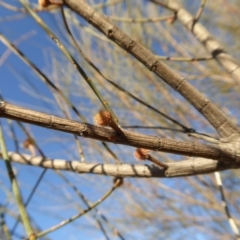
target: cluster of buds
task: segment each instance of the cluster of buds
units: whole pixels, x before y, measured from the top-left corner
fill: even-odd
[[[111,113],[107,110],[103,109],[104,110],[101,110],[94,116],[93,121],[94,119],[94,124],[100,126],[110,127],[116,131],[116,132],[121,134],[122,132],[122,130],[120,128],[115,122],[112,117]]]
[[[165,169],[169,168],[168,167],[168,165],[161,162],[154,158],[149,154],[149,150],[147,149],[142,148],[138,148],[134,153],[134,157],[138,160],[148,160]]]

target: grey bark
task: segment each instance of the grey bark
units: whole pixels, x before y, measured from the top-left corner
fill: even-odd
[[[194,16],[189,13],[186,9],[175,0],[165,0],[159,1],[151,0],[152,2],[159,3],[165,7],[175,12],[177,18],[196,38],[205,48],[217,61],[224,69],[227,72],[240,84],[240,63],[235,58],[228,54],[224,48],[210,33],[201,23],[195,21]]]
[[[192,142],[177,141],[172,139],[162,138],[142,134],[122,129],[122,134],[120,135],[110,128],[97,126],[87,123],[82,123],[75,121],[40,112],[24,108],[4,102],[0,102],[0,117],[16,120],[56,130],[74,134],[82,137],[94,139],[105,142],[112,142],[116,144],[121,144],[131,146],[138,148],[144,148],[164,152],[194,157],[200,157],[222,161],[224,161],[233,164],[240,162],[240,141],[238,135],[234,141],[235,142],[229,142],[226,138],[226,142],[220,141],[214,145],[209,145]]]
[[[195,158],[178,162],[174,162],[168,163],[169,167],[167,170],[162,169],[154,165],[140,164],[111,164],[89,163],[77,161],[73,161],[58,159],[52,159],[44,158],[40,156],[35,156],[24,154],[9,152],[10,161],[27,165],[36,166],[50,169],[71,171],[78,173],[87,173],[103,175],[109,176],[124,177],[129,177],[146,178],[151,177],[162,178],[179,177],[195,175],[200,174],[206,174],[211,173],[217,171],[222,171],[228,169],[240,168],[240,163],[235,164],[234,166],[224,162],[220,162],[212,160]]]

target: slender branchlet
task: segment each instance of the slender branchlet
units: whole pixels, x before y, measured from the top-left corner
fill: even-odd
[[[169,168],[168,167],[168,165],[163,163],[158,160],[154,158],[149,154],[149,150],[147,149],[142,148],[138,148],[134,153],[134,157],[138,160],[148,160],[165,169]]]
[[[175,12],[173,17],[172,15],[172,17],[168,18],[166,22],[170,24],[174,24],[177,18],[176,13]]]
[[[122,177],[116,177],[113,179],[114,187],[118,187],[122,186],[124,182]]]

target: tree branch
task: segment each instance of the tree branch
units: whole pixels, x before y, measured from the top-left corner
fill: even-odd
[[[76,161],[72,161],[59,159],[52,159],[44,158],[40,156],[34,156],[25,154],[21,154],[13,152],[9,152],[10,161],[23,164],[28,165],[57,170],[62,170],[74,172],[79,173],[86,173],[102,175],[110,176],[123,177],[151,178],[162,178],[179,177],[196,175],[201,174],[206,174],[211,173],[217,171],[223,171],[223,170],[240,168],[240,163],[235,164],[234,166],[224,162],[220,162],[212,160],[199,158],[177,162],[168,163],[169,169],[165,170],[154,165],[150,165],[130,164],[112,164],[90,163]]]
[[[240,65],[238,61],[233,57],[227,53],[223,46],[217,41],[203,25],[197,22],[194,16],[190,14],[187,10],[176,1],[174,0],[161,0],[161,2],[154,0],[149,0],[155,3],[167,8],[175,12],[176,14],[176,18],[190,31],[205,48],[217,61],[225,70],[227,72],[236,80],[240,83]]]
[[[138,148],[144,148],[152,150],[194,157],[200,157],[222,161],[225,161],[233,163],[240,161],[238,150],[239,149],[240,139],[238,138],[233,143],[228,141],[219,143],[218,145],[209,145],[192,142],[177,141],[172,139],[162,138],[155,136],[151,136],[122,129],[122,134],[120,135],[110,128],[105,127],[101,127],[86,123],[82,123],[75,121],[36,111],[24,108],[1,101],[0,104],[0,117],[7,118],[28,123],[39,126],[56,130],[74,134],[85,138],[89,138],[99,140],[103,142],[109,142],[126,145]]]
[[[237,128],[225,115],[221,110],[212,103],[207,98],[191,85],[182,77],[175,72],[171,70],[168,66],[161,62],[151,51],[147,49],[139,43],[134,40],[109,21],[106,16],[99,13],[93,8],[84,1],[80,0],[64,0],[65,5],[80,15],[86,20],[94,26],[111,40],[116,43],[125,50],[132,55],[167,83],[177,91],[204,116],[220,135],[222,137],[228,137],[233,135],[236,133],[240,134]]]

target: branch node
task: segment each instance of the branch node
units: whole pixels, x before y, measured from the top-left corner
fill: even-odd
[[[46,127],[51,128],[52,128],[54,123],[54,116],[52,115],[50,115],[50,122],[48,126]]]
[[[79,136],[84,137],[84,133],[87,129],[87,128],[86,124],[83,124],[83,127],[79,133]]]
[[[159,60],[154,60],[154,62],[150,64],[149,68],[151,72],[152,70],[154,73],[156,69],[159,62]]]
[[[155,136],[155,137],[157,140],[158,145],[157,146],[156,151],[160,151],[162,148],[162,141],[159,137]]]
[[[126,47],[126,49],[129,53],[134,46],[135,46],[136,42],[135,40],[131,40],[131,41]]]
[[[110,39],[112,39],[115,31],[116,30],[116,26],[115,26],[111,28],[107,31],[107,37]]]

